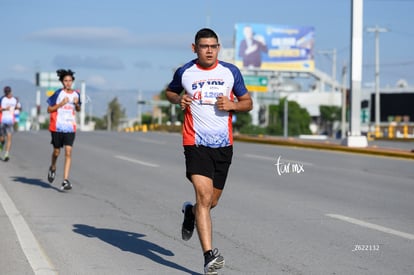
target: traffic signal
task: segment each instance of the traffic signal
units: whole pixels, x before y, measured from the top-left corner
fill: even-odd
[[[38,71],[35,75],[35,82],[37,87],[41,86],[40,85],[40,74]]]
[[[364,100],[362,101],[361,102],[361,109],[364,109],[369,107],[369,101],[368,100]]]

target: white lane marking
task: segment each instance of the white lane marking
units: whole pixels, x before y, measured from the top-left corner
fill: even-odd
[[[17,209],[15,205],[7,193],[2,184],[0,184],[0,202],[3,206],[5,212],[12,224],[17,236],[22,249],[26,257],[32,268],[33,272],[37,275],[41,275],[58,274],[55,268],[46,255],[23,217]]]
[[[379,225],[367,222],[349,217],[337,214],[326,214],[326,216],[344,221],[364,227],[379,231],[397,236],[411,240],[414,240],[414,235],[409,233],[407,233],[389,228]]]
[[[142,161],[135,159],[129,158],[124,156],[116,155],[115,157],[122,160],[128,161],[130,162],[139,164],[144,166],[155,167],[159,167],[159,165],[157,164],[155,164],[147,162]]]
[[[273,157],[263,156],[252,154],[244,154],[245,157],[259,159],[273,161],[277,161],[278,157]],[[299,161],[293,160],[283,159],[285,158],[279,160],[286,162],[294,163],[298,163],[303,164],[309,166],[313,166],[313,164],[308,162]]]

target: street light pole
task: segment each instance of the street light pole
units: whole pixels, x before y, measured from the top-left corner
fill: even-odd
[[[292,94],[287,94],[284,99],[284,109],[283,124],[284,136],[286,139],[289,135],[288,128],[289,110],[288,103],[289,105],[289,99],[291,95],[293,98]]]
[[[335,90],[336,71],[336,59],[337,53],[335,47],[334,49],[330,51],[328,50],[322,51],[318,51],[319,55],[320,54],[332,55],[332,71],[331,69],[332,77],[332,92],[336,91]]]
[[[375,34],[375,135],[376,137],[380,137],[380,90],[379,92],[380,86],[380,78],[379,57],[379,33],[382,32],[387,32],[389,31],[385,28],[381,28],[377,26],[373,27],[375,28],[367,28],[367,32],[374,32]]]
[[[287,138],[288,136],[288,96],[286,96],[284,102],[284,124],[283,122],[284,128],[284,138]]]
[[[82,104],[85,104],[86,98],[86,85],[84,80],[82,80],[81,83],[80,99]],[[80,111],[80,129],[81,131],[85,131],[85,109],[83,106]]]
[[[332,87],[332,92],[335,92],[335,88],[336,74],[336,57],[337,55],[335,47],[332,52],[333,59],[332,64],[332,82],[333,80]]]
[[[351,61],[350,65],[351,85],[351,94],[350,127],[350,134],[343,142],[343,144],[349,147],[367,147],[368,145],[367,138],[361,134],[360,125],[360,115],[361,103],[360,99],[362,74],[362,62],[363,30],[363,0],[352,0],[351,9],[352,18],[351,19]]]
[[[138,92],[137,110],[137,121],[138,125],[141,125],[142,123],[142,104],[144,103],[142,99],[142,94],[140,90]]]
[[[345,64],[344,63],[342,70],[342,101],[341,120],[341,137],[343,140],[346,136],[346,111],[347,107],[346,102],[347,95],[346,82],[346,70],[347,68]]]

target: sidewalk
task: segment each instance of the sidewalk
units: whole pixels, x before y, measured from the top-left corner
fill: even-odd
[[[287,138],[271,136],[256,136],[242,135],[238,134],[233,136],[235,141],[258,143],[297,147],[325,150],[331,150],[355,153],[395,157],[414,160],[414,152],[411,151],[414,149],[414,141],[387,141],[381,140],[368,142],[368,147],[362,148],[352,147],[348,147],[341,144],[341,140],[337,139],[302,139],[295,137],[289,137]]]

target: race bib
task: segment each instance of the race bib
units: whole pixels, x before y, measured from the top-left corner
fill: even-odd
[[[62,119],[62,123],[63,122],[67,124],[73,124],[73,123],[75,120],[73,113],[74,112],[70,109],[62,109],[60,113]]]
[[[205,83],[202,88],[201,94],[201,98],[200,103],[204,105],[213,105],[216,103],[218,95],[219,96],[228,96],[228,89],[222,85],[210,85],[207,83]]]

